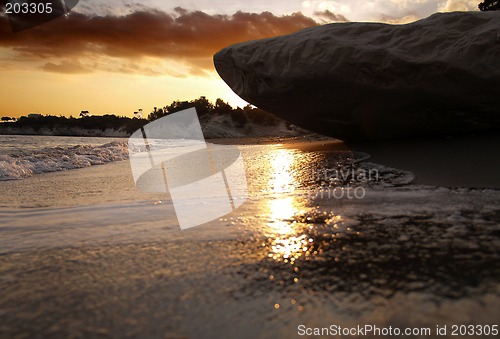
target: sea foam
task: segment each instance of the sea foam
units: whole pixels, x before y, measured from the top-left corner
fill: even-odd
[[[27,151],[23,151],[15,154],[5,155],[0,155],[0,181],[11,180],[17,180],[37,174],[83,168],[95,165],[99,165],[114,161],[128,160],[128,147],[126,142],[121,142],[115,141],[100,146],[86,145],[82,145],[67,147],[47,147],[39,150]]]

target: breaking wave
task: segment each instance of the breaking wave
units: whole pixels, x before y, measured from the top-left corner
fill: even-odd
[[[115,161],[128,160],[128,147],[126,142],[121,142],[115,141],[106,144],[97,146],[93,145],[81,145],[66,147],[47,147],[40,150],[22,151],[15,154],[5,155],[0,155],[0,181],[11,180],[17,180],[31,176],[35,174],[54,172],[83,168]]]

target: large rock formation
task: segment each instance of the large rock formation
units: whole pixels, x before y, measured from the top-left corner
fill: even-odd
[[[339,23],[310,28],[286,36],[246,42],[230,46],[218,52],[214,57],[215,66],[219,74],[234,91],[245,100],[302,127],[344,140],[374,139],[421,135],[455,133],[500,128],[500,12],[465,12],[443,13],[406,25],[392,25],[377,23]]]

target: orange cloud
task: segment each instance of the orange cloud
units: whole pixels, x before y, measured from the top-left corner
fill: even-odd
[[[25,31],[11,33],[7,17],[0,17],[0,46],[14,52],[21,58],[43,62],[42,69],[52,72],[73,73],[89,72],[90,65],[85,65],[85,59],[93,59],[101,57],[135,60],[143,58],[154,58],[169,59],[188,63],[193,73],[199,73],[211,67],[211,58],[215,52],[228,45],[239,42],[291,33],[304,28],[319,25],[316,21],[300,13],[281,16],[277,16],[269,12],[258,13],[237,12],[232,15],[210,15],[200,11],[191,12],[181,8],[175,8],[175,15],[156,10],[142,10],[123,16],[103,16],[93,17],[79,13],[72,13],[67,17],[58,19]]]
[[[54,63],[50,62],[45,63],[41,68],[45,70],[51,72],[67,74],[76,73],[87,73],[91,72],[91,70],[83,66],[78,62],[72,62],[64,61],[59,64]]]

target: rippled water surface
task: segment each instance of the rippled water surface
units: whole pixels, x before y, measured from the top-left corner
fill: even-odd
[[[432,187],[412,184],[413,174],[367,162],[369,155],[317,144],[301,149],[286,144],[242,146],[249,192],[248,200],[236,211],[210,223],[180,232],[169,198],[161,194],[141,193],[135,189],[127,160],[65,172],[39,174],[19,180],[1,182],[0,225],[0,331],[8,336],[136,337],[171,338],[297,337],[297,326],[321,327],[372,324],[397,327],[433,327],[448,324],[498,324],[500,285],[500,191],[490,190]]]

